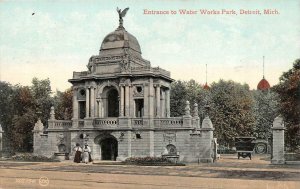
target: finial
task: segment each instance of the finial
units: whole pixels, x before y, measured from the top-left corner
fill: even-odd
[[[185,112],[185,116],[190,116],[190,102],[188,101],[186,101]]]
[[[123,11],[117,7],[117,11],[119,15],[119,25],[118,29],[123,29],[124,28],[123,25],[123,16],[124,18],[126,14],[129,9],[129,7],[125,8]]]
[[[206,65],[206,85],[207,83],[207,63]]]
[[[198,104],[196,103],[194,103],[194,117],[197,117],[198,115]]]
[[[55,113],[54,108],[55,107],[51,106],[50,113],[50,120],[55,120]]]
[[[265,77],[264,68],[265,70],[264,65],[264,61],[265,57],[263,55],[263,80]]]

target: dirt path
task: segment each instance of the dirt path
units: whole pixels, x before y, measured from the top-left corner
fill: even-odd
[[[296,189],[300,188],[300,167],[284,165],[277,166],[271,165],[262,157],[257,156],[250,161],[246,159],[238,160],[233,156],[224,156],[221,160],[213,164],[190,164],[186,166],[175,166],[169,167],[149,166],[145,167],[141,166],[117,165],[89,164],[75,164],[71,161],[47,163],[14,162],[12,161],[0,161],[0,189],[13,188],[110,188],[196,188],[225,189],[229,188],[250,189],[262,188],[263,189]]]

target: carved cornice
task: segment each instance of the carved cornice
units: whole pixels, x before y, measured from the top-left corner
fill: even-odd
[[[99,63],[112,62],[116,62],[121,61],[123,60],[123,56],[122,55],[119,55],[115,56],[111,56],[99,57],[95,57],[93,60],[93,62],[97,64]]]

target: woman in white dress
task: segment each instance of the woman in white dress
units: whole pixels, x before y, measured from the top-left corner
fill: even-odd
[[[83,162],[87,164],[89,162],[91,149],[90,148],[86,143],[83,149]]]

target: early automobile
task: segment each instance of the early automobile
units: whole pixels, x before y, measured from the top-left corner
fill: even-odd
[[[252,156],[251,158],[256,142],[255,144],[255,137],[236,137],[235,140],[235,145],[238,155],[238,159],[240,159],[240,157],[247,158],[245,157],[249,157],[251,161]]]

